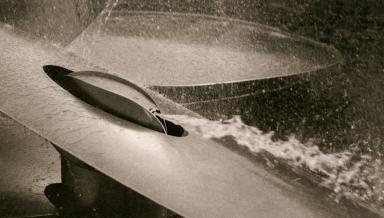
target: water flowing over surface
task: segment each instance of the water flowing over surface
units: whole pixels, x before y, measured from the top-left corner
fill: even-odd
[[[266,134],[254,127],[245,125],[237,115],[231,119],[220,121],[211,121],[204,119],[173,115],[168,117],[183,125],[190,131],[194,131],[207,138],[218,139],[229,137],[235,140],[239,145],[249,149],[253,153],[257,154],[268,152],[278,159],[286,161],[293,167],[305,168],[311,170],[322,179],[322,184],[334,191],[336,199],[343,196],[374,204],[379,207],[384,204],[384,177],[382,160],[360,152],[357,148],[348,150],[335,153],[326,153],[313,143],[304,143],[292,136],[288,141],[279,141],[273,140],[273,133]],[[165,40],[156,41],[137,37],[126,38],[118,36],[106,37],[101,33],[105,30],[98,29],[97,34],[91,39],[92,43],[102,43],[108,46],[94,46],[104,57],[97,62],[106,61],[106,64],[115,65],[115,69],[122,68],[118,71],[124,72],[124,66],[112,58],[105,61],[105,48],[111,48],[112,40],[125,45],[125,47],[115,47],[124,51],[128,49],[134,50],[139,48],[130,45],[140,44],[144,50],[146,55],[151,52],[145,46],[157,48],[158,55],[163,58],[162,50],[167,47],[170,52],[181,45],[176,43],[172,44]],[[190,43],[184,50],[191,49],[189,58],[197,60],[196,63],[215,63],[221,61],[213,59],[211,53],[216,52],[224,55],[224,59],[238,58],[237,62],[243,62],[248,64],[248,59],[237,56],[233,57],[222,50],[216,50],[198,46],[192,47]],[[109,0],[103,14],[107,16],[101,22],[108,23],[116,23],[123,22],[122,18],[111,18],[113,8],[118,4],[119,0]],[[45,57],[41,53],[37,53],[25,45],[26,51],[17,53],[21,56],[27,54],[30,60],[21,63],[23,68],[33,64],[33,57]],[[82,51],[84,59],[93,54],[90,47],[84,46]],[[77,40],[84,44],[89,40],[86,35],[81,35]],[[46,182],[39,179],[36,191],[42,189]],[[195,55],[196,51],[204,51],[209,59]],[[232,65],[227,61],[227,65],[233,68],[236,72],[238,65]],[[177,59],[178,55],[175,51],[174,53],[170,59]],[[139,60],[135,59],[139,67],[145,68]],[[164,68],[173,69],[171,62]],[[5,122],[0,113],[0,123]],[[0,137],[0,141],[9,139]],[[376,115],[371,119],[378,120]],[[50,55],[44,58],[49,60]],[[35,101],[30,101],[30,106]],[[62,63],[61,59],[56,63]],[[5,56],[5,60],[10,57]],[[188,71],[193,72],[193,68]],[[143,41],[152,43],[147,44]],[[353,42],[355,40],[347,40]]]
[[[237,52],[209,47],[191,43],[184,44],[169,40],[161,40],[114,33],[113,25],[117,26],[132,20],[126,27],[138,22],[125,14],[121,15],[117,14],[112,15],[111,11],[117,5],[110,0],[108,5],[112,5],[105,13],[104,18],[100,24],[92,26],[66,48],[72,52],[79,54],[86,59],[90,59],[114,69],[118,72],[122,73],[122,77],[131,76],[137,81],[143,84],[147,84],[151,81],[165,85],[173,81],[171,76],[180,73],[184,76],[177,76],[187,81],[178,81],[171,85],[187,84],[193,78],[201,81],[197,82],[203,85],[207,78],[206,72],[219,72],[223,78],[213,74],[209,81],[218,82],[226,79],[225,75],[245,77],[252,73],[253,69],[258,69],[257,75],[261,78],[274,73],[273,69],[266,70],[262,67],[273,66],[282,70],[281,66],[285,66],[291,60],[291,67],[301,66],[298,58],[293,63],[291,59],[278,60],[283,64],[279,65],[275,57],[250,52],[246,53]],[[384,186],[382,160],[358,152],[352,149],[334,153],[324,152],[312,142],[304,143],[292,136],[286,141],[273,140],[273,132],[264,133],[256,127],[245,125],[239,115],[227,120],[213,121],[205,119],[180,115],[166,115],[167,118],[184,126],[188,131],[192,131],[210,139],[221,139],[227,137],[234,139],[238,145],[248,148],[250,152],[257,154],[266,152],[278,159],[286,161],[293,167],[298,167],[308,169],[315,175],[320,177],[322,185],[332,190],[336,201],[343,197],[368,203],[377,208],[381,207],[384,203]],[[149,21],[140,23],[147,25],[152,22],[154,29],[161,29],[153,18]],[[282,73],[295,71],[298,69],[283,69]],[[158,78],[158,71],[167,78]],[[244,76],[240,73],[233,75],[233,72],[243,72]],[[153,69],[157,69],[157,73],[153,73]],[[193,75],[190,79],[187,75]]]
[[[338,62],[340,58],[332,49],[308,40],[297,40],[292,36],[258,25],[240,21],[222,18],[197,15],[163,13],[115,12],[110,9],[104,11],[96,21],[91,25],[77,38],[65,48],[69,51],[75,53],[83,58],[99,64],[109,69],[113,69],[131,80],[145,85],[178,86],[185,86],[234,82],[277,77],[298,74],[318,69]]]
[[[374,159],[368,155],[360,155],[352,151],[346,151],[335,153],[326,153],[320,150],[319,147],[310,142],[305,144],[301,142],[293,136],[286,141],[272,139],[273,132],[268,133],[264,133],[256,127],[245,125],[239,116],[233,116],[233,118],[226,120],[213,121],[202,118],[198,118],[181,115],[165,115],[165,117],[184,126],[188,131],[192,131],[201,135],[205,138],[214,139],[221,139],[225,137],[231,137],[239,145],[248,148],[250,152],[257,154],[264,152],[271,154],[276,158],[287,162],[294,167],[302,167],[308,169],[321,177],[321,184],[333,190],[335,195],[335,201],[341,197],[345,197],[370,203],[374,205],[379,206],[384,203],[384,182],[382,179],[384,172],[382,169],[383,165],[382,160]]]
[[[143,84],[171,85],[190,85],[191,80],[198,84],[213,83],[219,83],[229,78],[236,80],[251,80],[255,75],[255,68],[260,78],[271,76],[285,66],[291,66],[285,71],[290,72],[294,66],[300,65],[299,60],[295,63],[291,60],[287,59],[283,61],[269,54],[252,53],[248,53],[233,51],[229,49],[217,48],[200,45],[188,45],[168,40],[160,40],[105,36],[107,37],[93,36],[90,42],[82,44],[80,42],[75,46],[80,46],[82,49],[70,47],[70,50],[81,54],[86,58],[105,65],[112,65],[120,72],[129,73],[129,77]],[[221,72],[219,76],[216,72]],[[233,72],[239,72],[234,75]]]

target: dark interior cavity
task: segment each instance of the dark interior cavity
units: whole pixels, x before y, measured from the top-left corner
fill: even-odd
[[[142,121],[138,118],[136,119],[131,116],[127,116],[118,109],[115,109],[122,106],[117,103],[114,105],[113,101],[108,100],[104,101],[101,101],[88,93],[83,91],[79,84],[84,84],[92,87],[97,90],[97,92],[102,94],[105,99],[114,99],[119,102],[126,101],[132,101],[129,99],[127,99],[115,93],[110,92],[99,87],[93,86],[84,82],[75,82],[72,77],[68,77],[66,76],[74,71],[58,66],[52,65],[44,65],[43,68],[44,72],[56,83],[69,92],[78,98],[87,103],[95,107],[113,115],[128,121],[133,122],[142,126],[153,129],[149,126],[139,121]],[[178,137],[187,136],[188,132],[181,126],[174,123],[159,116],[155,115],[155,116],[161,123],[165,130],[165,134]]]

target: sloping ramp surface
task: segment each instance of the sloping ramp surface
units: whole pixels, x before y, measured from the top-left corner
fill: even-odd
[[[0,54],[0,111],[6,114],[41,136],[58,145],[68,152],[124,185],[173,210],[186,217],[333,217],[341,217],[344,212],[287,183],[241,156],[230,151],[215,142],[203,139],[193,134],[186,137],[171,137],[116,118],[80,101],[51,81],[43,71],[42,66],[48,64],[60,65],[75,70],[85,69],[102,70],[62,51],[34,40],[26,40],[10,28],[2,26],[0,30],[0,46],[2,50]]]

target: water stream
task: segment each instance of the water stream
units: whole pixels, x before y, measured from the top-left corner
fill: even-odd
[[[195,132],[205,138],[212,139],[222,139],[225,137],[230,137],[239,145],[247,148],[254,154],[258,154],[261,152],[266,152],[294,167],[299,167],[307,169],[321,178],[321,185],[333,190],[336,201],[343,197],[368,203],[378,207],[384,203],[384,195],[383,164],[380,159],[375,159],[369,155],[362,155],[352,150],[348,150],[336,153],[328,153],[324,152],[317,146],[310,141],[306,143],[301,142],[294,136],[289,137],[288,141],[276,140],[273,139],[273,132],[264,133],[256,127],[247,125],[243,123],[240,116],[234,116],[230,119],[224,120],[213,121],[206,119],[180,115],[165,115],[165,117],[184,126],[189,131]]]
[[[345,197],[367,203],[381,208],[384,204],[384,171],[382,159],[362,153],[350,145],[350,149],[334,153],[325,152],[313,141],[302,142],[296,136],[291,136],[286,140],[275,140],[272,132],[267,133],[263,132],[256,127],[247,125],[242,121],[240,116],[234,116],[230,119],[213,121],[208,119],[192,117],[183,115],[166,115],[166,118],[184,126],[188,131],[196,133],[207,139],[222,139],[228,137],[234,140],[238,145],[247,148],[252,154],[259,154],[265,151],[278,159],[286,162],[293,167],[307,169],[321,178],[321,184],[333,191],[335,200]],[[255,63],[237,54],[232,58],[233,53],[225,53],[221,51],[220,55],[227,54],[217,59],[213,57],[219,57],[215,50],[201,49],[204,47],[182,47],[178,44],[166,44],[167,40],[160,42],[148,40],[144,41],[136,38],[129,39],[121,37],[105,37],[101,34],[105,29],[99,28],[89,43],[101,53],[104,57],[98,61],[117,67],[122,67],[121,70],[113,70],[124,72],[125,67],[115,59],[111,64],[109,57],[105,54],[113,45],[107,44],[120,41],[113,46],[120,45],[114,51],[121,48],[121,55],[127,50],[134,51],[136,66],[143,69],[135,69],[131,72],[142,72],[146,69],[154,69],[144,64],[144,58],[139,58],[136,51],[146,51],[145,57],[154,49],[159,54],[168,49],[164,54],[160,55],[164,60],[159,61],[166,70],[175,68],[172,64],[166,65],[168,60],[173,60],[180,56],[175,48],[184,49],[184,54],[190,54],[183,58],[188,62],[195,57],[196,61],[195,68],[201,68],[202,63],[208,63],[202,66],[216,67],[212,63],[217,63],[217,68],[223,67],[221,62],[226,62],[231,68],[218,70],[229,72],[238,71],[239,65],[231,65],[227,63],[237,57],[235,63],[243,63],[248,64],[250,68],[255,68]],[[117,6],[120,0],[108,0],[106,8],[101,15],[103,23],[113,22],[117,23],[123,21],[111,19],[112,9]],[[81,45],[83,50],[78,55],[85,57],[99,54],[92,51],[90,46]],[[80,35],[78,41],[84,44],[88,42],[88,35]],[[0,115],[0,124],[5,128],[7,120]],[[263,63],[268,63],[261,56],[253,57]],[[206,51],[207,56],[202,56],[196,51]],[[42,185],[36,188],[42,189],[46,182],[39,181]],[[191,67],[190,72],[199,72]],[[96,44],[102,42],[106,47]],[[148,70],[148,75],[153,77]],[[168,72],[172,75],[176,72]],[[8,140],[5,136],[2,140]],[[151,50],[145,46],[150,47],[152,44]],[[185,67],[186,63],[180,64]],[[146,81],[151,79],[142,79]]]
[[[230,119],[215,121],[182,115],[165,115],[165,117],[183,126],[189,131],[194,132],[208,139],[222,139],[228,137],[232,138],[238,145],[246,148],[255,155],[265,151],[274,157],[287,163],[293,167],[307,169],[321,178],[321,184],[333,191],[336,202],[343,197],[367,203],[377,208],[384,206],[384,173],[382,160],[367,154],[363,154],[350,145],[350,149],[334,153],[324,151],[312,141],[303,142],[294,136],[290,136],[287,141],[273,139],[274,132],[265,133],[256,127],[247,125],[241,120],[241,116],[234,116]],[[173,69],[172,73],[183,71],[192,58],[184,58],[186,52],[181,55],[174,52],[179,51],[180,45],[172,47],[168,46],[162,46],[158,42],[147,40],[142,41],[138,40],[130,41],[136,38],[104,36],[102,33],[107,26],[99,25],[95,34],[83,33],[75,42],[80,45],[78,51],[73,43],[67,49],[81,54],[86,59],[96,59],[98,63],[102,63],[119,72],[125,73],[130,70],[130,77],[135,73],[142,74],[134,78],[143,84],[157,78],[146,78],[140,81],[146,68],[162,70],[165,64],[182,56],[181,61],[187,61],[180,65],[185,68],[178,70],[174,70],[174,65],[170,64],[166,71]],[[118,0],[109,0],[107,6],[102,15],[104,25],[110,21],[112,9],[118,4]],[[162,54],[157,56],[155,61],[150,61],[146,59],[149,53]],[[203,57],[195,56],[206,61],[218,56],[210,54]],[[130,67],[127,66],[127,50],[135,57],[130,59]],[[161,63],[161,67],[147,67],[148,63],[156,63],[156,60]],[[206,72],[222,72],[226,70],[211,69]],[[227,72],[238,72],[242,70],[229,68]],[[115,53],[119,51],[119,55],[104,55],[109,52]],[[124,18],[119,18],[113,22],[123,22]],[[97,51],[102,54],[102,58],[97,59]],[[195,76],[196,70],[191,68],[191,75]],[[148,73],[144,75],[154,76],[152,71],[148,70]],[[148,51],[142,58],[139,53],[144,51]],[[144,68],[131,70],[132,66],[136,66]],[[262,59],[258,58],[249,58],[253,61]],[[211,67],[215,65],[209,64],[202,65]],[[201,51],[201,48],[196,48],[196,51]],[[249,66],[251,70],[256,66]],[[201,69],[201,60],[198,65]],[[234,56],[239,59],[239,54]],[[120,47],[112,47],[116,44]],[[167,57],[174,53],[173,57]],[[153,48],[157,48],[154,53]],[[230,63],[224,58],[226,63]],[[167,77],[166,81],[171,80]],[[264,60],[260,62],[268,62]]]

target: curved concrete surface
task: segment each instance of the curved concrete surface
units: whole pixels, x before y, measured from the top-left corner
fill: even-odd
[[[85,67],[95,70],[103,70],[55,48],[25,39],[8,28],[2,27],[0,31],[1,38],[0,45],[3,49],[0,58],[7,63],[0,65],[0,98],[6,100],[0,104],[0,110],[48,140],[60,146],[68,152],[124,185],[165,206],[187,217],[305,217],[376,216],[366,211],[361,210],[353,214],[331,202],[325,202],[319,193],[310,192],[288,183],[256,164],[213,141],[205,140],[194,134],[184,137],[171,137],[117,118],[86,104],[65,91],[47,77],[41,67],[47,64],[58,64],[78,70]]]
[[[1,67],[1,99],[7,99],[0,107],[1,111],[61,147],[68,152],[125,185],[166,206],[188,217],[222,217],[227,215],[233,216],[250,217],[258,213],[263,217],[270,217],[271,213],[276,217],[291,214],[295,217],[302,216],[313,216],[327,212],[319,211],[315,212],[306,207],[301,208],[300,203],[294,201],[285,194],[290,188],[264,172],[262,168],[257,167],[213,142],[203,141],[195,136],[173,138],[115,118],[80,101],[60,88],[43,73],[41,67],[47,63],[58,64],[79,68],[84,66],[73,57],[49,47],[43,47],[25,40],[5,28],[1,28],[1,45],[3,49],[0,58],[9,61]],[[267,210],[266,205],[273,206],[274,210]],[[287,188],[277,188],[282,185]],[[199,198],[204,200],[194,201]],[[229,189],[231,194],[227,196]]]
[[[46,64],[63,65],[74,70],[82,70],[86,69],[103,70],[59,49],[45,45],[44,40],[31,39],[27,41],[28,36],[20,33],[15,35],[13,28],[1,26],[0,31],[1,45],[0,86],[0,110],[52,141],[64,145],[65,149],[86,161],[113,178],[154,200],[188,217],[255,217],[373,217],[377,215],[364,210],[357,210],[332,203],[322,192],[311,191],[297,187],[255,164],[214,142],[203,140],[196,136],[189,136],[189,138],[171,138],[116,119],[82,103],[51,82],[44,74],[41,67]],[[43,167],[47,162],[57,159],[51,148],[39,145],[45,141],[33,134],[33,140],[26,139],[38,152],[27,157],[25,163],[33,163],[37,165],[24,177],[28,180],[42,172],[44,178],[38,178],[24,187],[39,187],[33,191],[26,191],[22,199],[33,200],[29,207],[39,209],[28,215],[33,215],[44,212],[52,214],[52,208],[46,205],[43,200],[34,200],[34,191],[39,192],[44,184],[58,181],[58,168]],[[14,178],[9,173],[10,169],[25,152],[11,152],[13,148],[24,151],[23,143],[5,143],[15,134],[5,131],[1,140],[2,150],[1,155],[15,155],[15,159],[2,157],[2,175],[10,175],[1,180],[2,194],[2,201],[10,201],[11,197],[3,194],[5,189],[12,192],[22,186],[11,182]],[[166,99],[151,93],[162,110],[167,113],[194,114]],[[133,173],[132,177],[124,176],[128,165]],[[144,138],[146,139],[146,146],[133,146],[139,142]],[[27,169],[23,163],[14,170],[23,171]],[[15,133],[20,132],[21,126],[16,125]],[[109,159],[114,155],[119,156],[115,159]],[[51,155],[49,161],[44,158]],[[47,107],[48,103],[54,107]],[[105,145],[112,146],[105,149]]]

